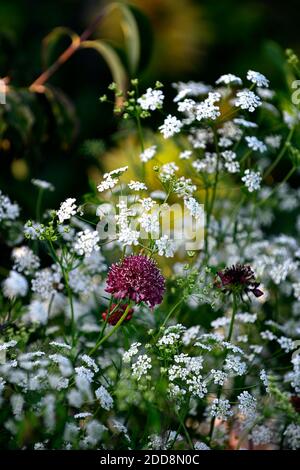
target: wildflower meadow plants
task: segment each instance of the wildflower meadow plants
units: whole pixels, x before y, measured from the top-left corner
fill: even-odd
[[[298,172],[300,155],[295,142],[299,131],[299,112],[296,106],[284,107],[265,76],[250,69],[244,79],[229,73],[218,78],[213,86],[194,82],[174,83],[173,113],[164,115],[165,96],[161,82],[141,93],[138,80],[132,80],[130,91],[123,92],[113,83],[100,102],[112,102],[125,132],[134,135],[136,154],[124,165],[107,171],[86,196],[72,194],[56,208],[44,210],[47,192],[55,190],[53,184],[40,180],[33,180],[33,189],[38,193],[36,220],[22,220],[22,207],[0,191],[0,217],[1,235],[11,256],[11,268],[1,268],[0,415],[0,448],[19,449],[198,449],[300,449],[300,356],[298,352],[300,327],[300,219],[298,213],[300,192],[289,184],[290,178]],[[175,150],[173,160],[164,154],[164,146],[170,140]],[[156,112],[157,130],[147,128],[147,118]],[[279,178],[276,169],[285,158],[287,172]],[[286,233],[282,217],[289,217],[293,222]]]

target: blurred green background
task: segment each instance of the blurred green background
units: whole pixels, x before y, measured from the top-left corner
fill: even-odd
[[[112,135],[117,125],[111,106],[101,104],[98,99],[112,80],[110,70],[105,61],[94,50],[79,50],[48,80],[49,92],[29,93],[28,88],[34,81],[71,43],[68,37],[62,37],[53,44],[42,40],[57,26],[67,27],[80,34],[90,25],[109,2],[101,0],[0,0],[0,77],[6,79],[10,90],[8,104],[0,107],[0,188],[22,204],[26,216],[33,215],[37,190],[29,183],[33,177],[50,180],[56,186],[56,192],[48,196],[48,203],[54,207],[65,197],[81,194],[88,190],[88,182],[101,168],[101,158],[105,151],[114,144]],[[250,68],[266,74],[274,87],[288,95],[284,50],[288,47],[300,52],[299,23],[296,0],[277,1],[239,0],[133,0],[122,2],[131,5],[131,13],[139,32],[140,40],[140,56],[137,69],[129,71],[129,77],[139,76],[141,87],[151,86],[156,79],[166,84],[180,80],[197,80],[211,83],[222,73],[244,74]],[[127,72],[130,66],[124,48],[124,40],[118,15],[109,15],[100,22],[92,35],[93,39],[105,39],[115,49]]]

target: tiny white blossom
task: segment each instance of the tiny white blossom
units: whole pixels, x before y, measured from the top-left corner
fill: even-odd
[[[204,216],[204,212],[203,205],[199,203],[198,202],[194,197],[184,198],[184,203],[187,208],[192,216],[196,218],[194,219],[199,219]]]
[[[269,81],[264,75],[259,72],[258,72],[250,70],[247,73],[247,79],[253,83],[260,87],[268,87],[269,85]]]
[[[2,285],[3,287],[3,293],[5,297],[12,299],[19,296],[21,297],[25,297],[28,291],[28,283],[25,277],[15,271],[10,271],[9,276],[4,280]]]
[[[168,235],[163,235],[161,238],[155,241],[156,246],[158,250],[158,254],[161,256],[164,256],[168,258],[174,256],[174,254],[176,247],[174,240],[169,239]]]
[[[242,178],[242,180],[250,193],[260,189],[261,185],[261,182],[262,178],[260,173],[252,170],[246,169]]]
[[[144,355],[140,355],[137,359],[135,363],[132,364],[132,375],[135,379],[139,381],[143,376],[147,375],[148,371],[152,368],[151,359],[150,357],[145,354]]]
[[[95,394],[100,403],[101,407],[105,409],[106,410],[110,410],[113,406],[113,400],[111,396],[104,386],[100,386],[97,390],[96,388]]]
[[[182,160],[187,160],[191,157],[192,153],[192,151],[190,150],[185,150],[180,153],[179,158]]]
[[[13,249],[12,254],[12,258],[14,261],[13,269],[23,273],[28,274],[35,270],[39,267],[40,263],[39,259],[28,246],[22,246]]]
[[[140,158],[143,163],[145,163],[152,159],[155,155],[157,150],[157,146],[155,145],[152,146],[147,148],[140,154]]]
[[[72,216],[76,214],[77,210],[77,208],[75,204],[76,199],[74,198],[67,198],[62,204],[61,202],[60,208],[57,212],[57,215],[60,223],[62,223],[66,220],[70,219],[71,217]]]
[[[43,190],[55,191],[53,190],[55,189],[53,185],[53,184],[47,181],[39,179],[32,179],[31,181],[33,185]]]
[[[14,203],[12,203],[8,196],[4,195],[0,189],[0,222],[3,220],[15,220],[18,216],[19,218],[20,210],[18,204]]]
[[[98,244],[100,239],[97,231],[94,231],[87,229],[83,231],[80,231],[77,235],[77,239],[75,243],[74,244],[74,248],[75,252],[79,255],[90,255],[95,251],[99,251],[99,248],[100,249]]]
[[[164,138],[166,139],[180,132],[181,129],[183,125],[181,121],[176,118],[176,117],[169,114],[165,120],[164,121],[163,125],[160,126],[159,129],[163,135]]]
[[[152,110],[159,109],[161,108],[163,104],[164,98],[163,92],[160,90],[153,90],[152,88],[148,88],[145,94],[144,94],[137,100],[143,110]]]
[[[242,108],[240,109],[249,110],[250,112],[254,112],[256,108],[260,106],[262,104],[261,100],[255,93],[251,91],[246,89],[246,90],[239,91],[236,96],[237,96],[237,98],[235,102],[235,106]]]
[[[267,146],[260,140],[254,136],[246,136],[245,139],[249,148],[255,151],[260,151],[258,152],[263,153],[267,150]]]
[[[233,415],[229,401],[226,399],[214,399],[211,405],[210,410],[210,415],[214,417],[216,417],[223,420],[227,420],[228,418],[229,417]]]
[[[141,343],[137,342],[135,342],[131,345],[130,349],[123,354],[123,361],[124,363],[128,363],[131,361],[132,357],[138,354],[139,348],[141,345]]]
[[[238,407],[242,414],[248,417],[253,417],[254,415],[255,417],[257,400],[248,392],[247,391],[243,391],[242,393],[238,395]]]
[[[242,82],[241,78],[233,74],[229,73],[227,74],[221,75],[216,81],[216,85],[223,84],[227,85],[231,84],[240,85],[242,84]]]
[[[142,182],[136,181],[131,180],[129,184],[128,182],[128,187],[131,189],[136,191],[147,190],[147,186]]]

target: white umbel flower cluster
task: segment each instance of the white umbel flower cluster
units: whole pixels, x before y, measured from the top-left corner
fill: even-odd
[[[92,254],[93,252],[98,251],[100,249],[98,244],[99,242],[99,236],[97,231],[93,231],[88,229],[85,230],[78,233],[76,242],[74,244],[74,250],[77,254],[82,256],[83,255],[88,256]]]
[[[169,114],[165,120],[164,121],[163,125],[160,126],[159,129],[163,135],[164,138],[166,139],[180,132],[181,129],[183,125],[181,121],[174,116],[173,116]]]
[[[244,176],[241,178],[250,193],[260,189],[261,185],[262,178],[260,173],[249,169],[245,169]]]
[[[25,246],[21,246],[13,249],[12,254],[12,258],[14,261],[13,269],[19,272],[23,272],[26,274],[28,274],[35,270],[39,268],[40,263],[39,259],[29,247]]]
[[[62,204],[61,202],[60,208],[57,212],[57,215],[60,223],[62,223],[66,220],[69,220],[72,216],[76,214],[77,210],[76,203],[75,205],[76,199],[74,198],[67,198]]]
[[[15,220],[18,216],[19,218],[20,210],[18,204],[14,203],[12,203],[8,196],[4,195],[3,194],[0,189],[0,222],[3,220]]]
[[[216,399],[218,398],[214,399],[211,405],[210,412],[211,417],[215,417],[225,421],[231,416],[233,415],[233,412],[230,405],[229,400],[225,399]]]
[[[247,79],[256,85],[260,87],[266,87],[266,89],[269,85],[269,81],[264,75],[259,72],[258,72],[250,70],[247,73]]]
[[[162,91],[160,90],[155,90],[151,88],[148,88],[145,94],[144,94],[137,100],[142,109],[147,111],[150,110],[155,111],[153,110],[159,109],[162,107],[164,99],[164,95]]]
[[[256,108],[260,106],[262,103],[261,99],[255,93],[251,91],[246,89],[247,90],[242,90],[236,93],[237,98],[235,101],[235,106],[240,108],[244,110],[248,110],[250,112],[254,112]]]
[[[3,289],[3,293],[6,298],[12,299],[20,296],[21,297],[25,297],[28,291],[28,283],[25,277],[15,271],[11,271],[8,277],[4,280],[2,285]]]
[[[157,150],[157,148],[156,144],[145,149],[144,150],[140,155],[140,160],[144,163],[146,163],[152,159],[155,155]]]

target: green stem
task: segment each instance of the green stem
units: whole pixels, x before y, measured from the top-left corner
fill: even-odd
[[[284,155],[286,151],[288,146],[287,144],[290,142],[294,132],[294,128],[291,128],[286,140],[282,148],[277,157],[274,161],[266,171],[264,175],[264,179],[271,174],[271,173],[278,164]]]
[[[233,307],[231,319],[229,330],[227,338],[227,342],[230,342],[232,336],[234,324],[235,318],[237,311],[237,298],[236,294],[233,294]]]
[[[233,294],[233,304],[231,320],[227,337],[227,341],[228,343],[231,339],[233,332],[235,318],[237,311],[237,298],[236,294]],[[209,443],[212,440],[214,431],[216,417],[213,417],[211,421],[210,429],[209,434]],[[222,392],[222,385],[218,385],[217,395],[217,399],[219,400],[221,396]],[[226,352],[222,367],[223,367],[227,356],[227,352]]]
[[[36,207],[36,218],[37,222],[40,222],[41,218],[41,208],[43,193],[43,189],[39,187],[38,192]]]
[[[164,321],[162,325],[161,324],[161,328],[163,328],[165,326],[169,319],[179,306],[183,301],[183,299],[180,299],[170,311],[167,316],[166,316]]]
[[[115,331],[119,328],[126,318],[131,307],[131,303],[129,303],[126,308],[126,309],[123,314],[114,327],[110,330],[108,334],[99,340],[94,347],[90,350],[89,355],[92,356],[97,350],[109,337],[113,335]]]
[[[257,203],[257,207],[258,207],[264,204],[278,189],[278,188],[286,182],[288,181],[288,180],[293,174],[296,170],[297,168],[293,166],[282,181],[274,188],[266,198]]]
[[[72,343],[72,347],[74,347],[75,343],[75,317],[74,310],[73,297],[72,292],[69,285],[69,275],[68,271],[65,270],[61,264],[62,271],[65,282],[67,291],[71,314],[71,327]]]

